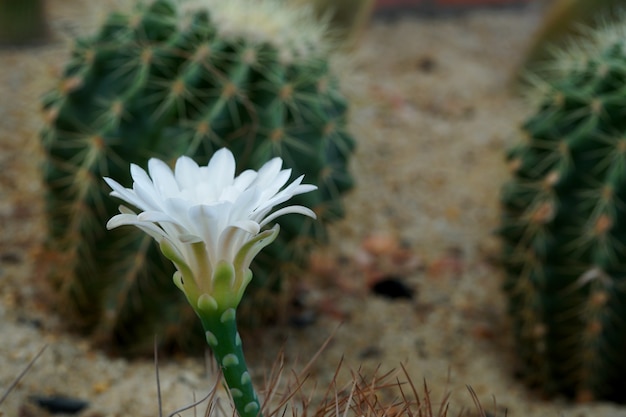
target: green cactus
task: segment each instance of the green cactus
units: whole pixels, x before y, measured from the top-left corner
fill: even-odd
[[[357,43],[365,27],[369,23],[374,7],[374,0],[289,0],[301,7],[313,7],[317,16],[323,21],[328,21],[329,27],[329,35],[337,46],[342,46],[348,48],[354,47]]]
[[[311,243],[325,239],[325,224],[343,215],[341,195],[353,185],[347,166],[355,144],[346,130],[347,105],[329,68],[323,30],[305,12],[284,7],[280,0],[207,1],[203,8],[184,9],[174,0],[155,0],[127,14],[112,13],[96,36],[78,40],[59,86],[44,96],[45,127],[41,137],[47,157],[44,174],[48,188],[49,248],[61,260],[51,273],[62,304],[81,329],[92,332],[96,338],[115,343],[127,352],[149,352],[155,332],[160,334],[165,345],[204,346],[195,316],[171,281],[174,269],[145,234],[135,230],[105,231],[105,222],[118,210],[101,176],[107,176],[129,182],[128,161],[144,167],[149,157],[172,160],[184,153],[205,164],[216,149],[226,146],[234,152],[240,169],[256,169],[274,156],[282,157],[294,177],[304,174],[307,182],[318,185],[319,190],[291,201],[313,208],[318,216],[318,222],[292,214],[280,219],[281,235],[252,265],[258,297],[250,297],[253,305],[269,287],[279,285],[285,274],[304,265],[304,251]],[[247,319],[260,316],[257,309]]]
[[[579,400],[604,399],[623,401],[626,390],[626,242],[626,26],[616,24],[597,31],[593,38],[559,56],[554,72],[537,85],[540,92],[538,111],[523,124],[525,140],[510,152],[508,159],[514,177],[504,187],[501,197],[503,212],[501,232],[503,239],[503,259],[507,274],[505,289],[508,296],[517,348],[525,378],[548,394],[564,394]]]
[[[542,21],[533,37],[520,66],[522,79],[524,71],[536,71],[545,60],[550,60],[550,51],[557,46],[562,46],[565,42],[577,37],[585,38],[590,33],[589,26],[602,26],[608,21],[619,20],[620,10],[623,6],[623,0],[555,0],[548,7]]]

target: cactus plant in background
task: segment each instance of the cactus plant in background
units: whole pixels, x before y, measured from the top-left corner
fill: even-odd
[[[592,32],[587,29],[592,25],[602,25],[609,21],[615,20],[620,13],[620,7],[623,7],[623,0],[555,0],[548,9],[545,16],[526,53],[520,67],[522,71],[537,71],[543,61],[550,60],[551,56],[550,50],[558,46],[562,47],[565,41],[575,36],[583,37]]]
[[[623,401],[626,388],[626,241],[626,25],[616,24],[597,30],[592,38],[559,57],[551,76],[537,82],[540,93],[538,109],[523,125],[525,140],[507,156],[514,177],[505,186],[502,193],[503,217],[501,231],[504,243],[503,259],[507,274],[505,286],[509,299],[517,350],[521,359],[523,376],[531,383],[549,394],[562,393],[580,400],[603,399]]]
[[[349,47],[354,46],[369,21],[374,8],[374,0],[289,0],[304,7],[309,6],[313,7],[317,16],[323,21],[328,20],[329,26],[329,36],[339,45]]]
[[[329,70],[323,29],[305,10],[291,9],[278,0],[256,0],[206,1],[203,6],[193,7],[193,2],[155,0],[137,7],[132,13],[112,13],[95,36],[78,40],[59,86],[44,97],[46,125],[41,137],[47,157],[44,174],[48,189],[49,246],[61,260],[51,272],[53,282],[59,291],[61,305],[68,310],[78,326],[107,341],[113,341],[128,351],[149,351],[155,331],[165,344],[185,344],[198,333],[180,323],[190,320],[197,321],[181,296],[171,289],[172,264],[164,260],[150,238],[135,230],[117,230],[105,233],[105,220],[118,211],[101,176],[116,178],[122,185],[130,182],[126,164],[130,162],[145,167],[149,158],[156,157],[168,162],[185,153],[201,163],[223,146],[233,151],[240,169],[257,169],[275,156],[281,157],[296,176],[304,174],[319,190],[295,198],[293,202],[313,208],[320,221],[289,215],[280,219],[282,234],[254,263],[255,281],[267,287],[303,262],[303,251],[310,243],[324,238],[324,224],[342,215],[341,195],[353,185],[346,167],[354,145],[345,128],[347,104]]]

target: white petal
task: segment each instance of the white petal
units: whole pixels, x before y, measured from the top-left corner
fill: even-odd
[[[266,163],[259,169],[257,178],[254,184],[262,188],[266,188],[270,184],[272,183],[280,171],[282,166],[282,158],[276,157]]]
[[[241,193],[234,202],[230,217],[231,222],[241,219],[248,219],[253,213],[259,205],[261,193],[257,187],[250,188]]]
[[[186,156],[181,156],[177,161],[175,167],[175,178],[179,185],[180,189],[194,189],[196,184],[200,180],[199,175],[200,173],[198,164],[192,159]]]
[[[250,220],[243,220],[232,223],[231,227],[235,227],[240,229],[252,235],[255,235],[259,233],[261,227],[257,222]]]
[[[227,201],[234,202],[238,199],[241,194],[242,193],[240,189],[231,185],[224,188],[220,194],[218,198],[221,201]]]
[[[182,243],[186,244],[189,243],[193,243],[202,242],[202,241],[201,237],[191,234],[182,234],[178,236],[178,240]]]
[[[127,225],[134,225],[137,221],[137,215],[127,214],[117,214],[107,221],[106,228],[109,230],[122,226]]]
[[[190,201],[179,198],[170,198],[163,201],[163,211],[173,219],[176,223],[189,230],[194,230],[194,225],[189,219],[188,213],[191,206]]]
[[[110,194],[111,196],[119,198],[141,210],[145,210],[147,207],[141,199],[137,197],[136,193],[131,189],[124,188],[124,187],[115,181],[109,178],[104,177],[105,182],[114,190]]]
[[[300,184],[303,179],[304,175],[302,175],[295,180],[288,186],[284,189],[276,194],[273,198],[268,198],[264,206],[276,206],[292,198],[293,196],[316,190],[317,186],[309,184]]]
[[[175,219],[163,212],[159,211],[145,211],[137,215],[137,219],[142,222],[154,222],[152,223],[161,222],[165,222],[176,223]]]
[[[179,189],[178,184],[170,167],[163,161],[152,157],[148,162],[148,167],[151,178],[155,188],[163,198],[175,196],[179,194]]]
[[[165,222],[161,222],[157,224],[163,231],[164,235],[168,237],[171,242],[179,249],[181,253],[185,253],[185,245],[178,240],[179,236],[184,235],[192,234],[185,228],[176,223]]]
[[[266,230],[258,234],[248,241],[242,246],[235,256],[235,264],[237,268],[242,268],[247,269],[253,259],[263,248],[271,243],[277,236],[279,230],[279,226],[277,223],[272,229]]]
[[[155,190],[153,184],[143,184],[139,182],[135,182],[133,185],[133,191],[141,203],[141,207],[137,207],[146,210],[162,210],[162,203],[159,196]]]
[[[253,236],[257,235],[260,230],[260,225],[256,222],[248,220],[244,220],[233,224],[227,227],[222,233],[218,243],[223,252],[222,251],[223,260],[230,262],[234,261],[234,258],[244,244]]]
[[[134,182],[133,185],[133,190],[138,185],[140,186],[148,192],[154,194],[156,190],[155,189],[152,180],[144,169],[135,164],[131,164],[130,168],[131,176]]]
[[[110,230],[117,227],[121,226],[128,225],[136,226],[155,239],[155,240],[160,241],[160,239],[166,237],[164,231],[153,223],[147,222],[142,222],[137,220],[137,216],[133,214],[123,213],[124,214],[119,214],[111,218],[107,223],[106,227]]]
[[[317,190],[319,188],[315,185],[309,184],[302,184],[297,187],[297,189],[293,192],[293,196]]]
[[[206,167],[200,167],[201,175],[201,180],[197,182],[194,188],[192,193],[193,197],[193,201],[199,204],[210,204],[216,202],[218,198],[218,192],[221,192],[221,188],[219,191],[215,183],[207,181],[210,174]]]
[[[135,215],[138,214],[134,212],[134,211],[127,207],[123,205],[119,205],[118,208],[120,212],[120,213],[125,214],[131,214]]]
[[[256,171],[248,169],[244,171],[239,175],[235,179],[233,185],[235,187],[242,191],[246,189],[254,182],[258,175]]]
[[[134,182],[132,188],[133,191],[141,203],[141,209],[158,209],[159,206],[158,201],[159,198],[152,182],[146,171],[137,165],[131,164],[130,170]]]
[[[269,198],[278,192],[287,182],[291,176],[291,169],[287,169],[281,171],[276,174],[272,181],[264,186],[264,197]]]
[[[209,173],[208,180],[215,184],[216,188],[221,191],[225,187],[230,185],[233,183],[236,167],[234,156],[228,148],[223,148],[214,153],[207,166]]]
[[[219,237],[224,227],[220,226],[224,221],[224,217],[228,217],[228,211],[231,205],[222,203],[222,204],[213,206],[201,205],[194,206],[190,208],[188,214],[190,221],[194,224],[195,228],[191,233],[200,236],[205,243],[212,266],[216,264],[220,248],[218,248]]]
[[[315,190],[319,187],[311,184],[301,184],[301,183],[305,175],[302,175],[297,178],[289,185],[283,190],[281,192],[289,193],[293,196]]]
[[[310,209],[304,206],[294,205],[295,206],[290,206],[282,208],[272,213],[263,220],[260,224],[262,227],[278,217],[288,214],[294,213],[308,216],[316,220],[316,214]]]

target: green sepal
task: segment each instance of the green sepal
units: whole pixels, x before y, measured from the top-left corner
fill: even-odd
[[[173,277],[174,284],[184,293],[189,302],[195,310],[197,305],[197,301],[201,294],[191,269],[187,262],[180,253],[170,241],[162,238],[159,244],[160,249],[164,256],[174,263],[177,269]],[[201,241],[190,245],[204,245]]]
[[[234,259],[234,267],[236,271],[241,271],[244,269],[248,270],[248,267],[257,254],[264,248],[273,242],[279,234],[280,227],[277,223],[272,228],[259,233],[252,239],[245,244],[241,248],[237,253]],[[246,279],[243,275],[241,278]]]
[[[212,297],[216,300],[220,310],[225,310],[229,308],[236,308],[240,301],[243,291],[239,292],[237,288],[235,288],[235,274],[236,274],[234,266],[230,263],[222,260],[218,262],[213,273],[212,282]]]

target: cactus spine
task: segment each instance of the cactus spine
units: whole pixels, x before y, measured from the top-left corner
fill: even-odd
[[[622,0],[555,0],[548,8],[541,24],[534,36],[521,64],[521,69],[535,71],[542,62],[550,59],[550,51],[557,45],[562,46],[568,40],[578,37],[584,38],[589,31],[587,27],[601,25],[607,21],[613,21],[618,19],[619,9],[623,4]]]
[[[510,152],[508,159],[514,176],[505,186],[502,193],[503,216],[501,232],[504,242],[503,256],[507,274],[506,284],[517,347],[526,380],[549,394],[559,393],[582,400],[601,398],[622,401],[626,382],[626,234],[626,28],[623,24],[602,28],[587,42],[560,56],[556,70],[540,84],[541,93],[538,110],[522,125],[526,141]]]
[[[319,223],[295,215],[281,218],[281,236],[253,265],[256,283],[267,285],[283,276],[310,243],[324,238],[324,224],[343,215],[340,196],[353,185],[346,167],[355,143],[346,130],[347,104],[329,70],[323,36],[314,19],[303,11],[287,9],[279,0],[206,1],[203,7],[182,6],[172,0],[156,0],[138,6],[131,14],[112,13],[95,36],[78,40],[59,86],[44,97],[44,112],[47,123],[41,137],[48,159],[43,173],[48,186],[49,248],[67,259],[52,274],[64,307],[68,307],[83,329],[132,351],[149,351],[153,333],[160,333],[167,343],[181,344],[186,337],[198,334],[195,317],[171,283],[173,268],[143,233],[135,230],[116,230],[104,233],[106,220],[118,211],[101,176],[107,176],[131,183],[127,168],[129,161],[144,167],[149,157],[172,160],[184,153],[205,164],[216,149],[226,146],[236,155],[240,170],[257,168],[276,155],[282,157],[294,176],[305,174],[308,181],[317,185],[320,190],[293,201],[315,209]]]

